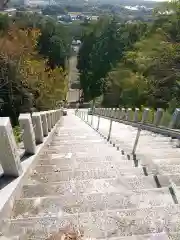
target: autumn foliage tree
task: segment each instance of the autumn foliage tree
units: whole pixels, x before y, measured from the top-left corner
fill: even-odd
[[[41,56],[36,49],[38,39],[41,34],[40,29],[28,28],[24,29],[20,28],[16,22],[11,22],[6,29],[1,31],[0,42],[0,94],[1,116],[10,116],[14,125],[16,125],[19,113],[22,112],[30,112],[34,108],[41,110],[45,110],[55,108],[58,106],[60,101],[65,98],[67,89],[66,71],[60,65],[51,69],[47,69],[48,57],[46,58]]]

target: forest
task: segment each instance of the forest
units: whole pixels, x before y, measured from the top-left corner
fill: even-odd
[[[128,22],[118,22],[115,16],[111,16],[108,18],[102,18],[85,33],[82,38],[83,43],[80,49],[78,57],[78,67],[80,74],[80,78],[81,88],[83,93],[81,97],[82,101],[88,102],[91,101],[105,107],[116,107],[121,106],[133,108],[147,106],[153,109],[162,108],[170,112],[180,104],[180,1],[178,0],[161,5],[159,9],[155,9],[153,13],[153,21],[148,23],[140,21]]]
[[[17,126],[19,113],[26,112],[31,112],[37,110],[44,110],[53,109],[59,106],[66,97],[67,89],[67,62],[70,52],[71,39],[62,25],[56,23],[52,20],[43,18],[35,14],[26,14],[18,13],[13,17],[9,17],[4,15],[0,15],[0,98],[0,112],[1,116],[8,116],[11,118],[13,126]]]

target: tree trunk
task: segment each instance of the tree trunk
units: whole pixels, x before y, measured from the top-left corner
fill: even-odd
[[[95,98],[93,99],[92,108],[92,113],[94,111],[95,105]]]

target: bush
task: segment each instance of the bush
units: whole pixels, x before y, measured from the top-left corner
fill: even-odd
[[[21,130],[19,126],[15,126],[13,129],[13,132],[17,143],[21,142],[22,141],[22,137]]]

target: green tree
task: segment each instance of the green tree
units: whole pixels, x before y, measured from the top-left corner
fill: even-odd
[[[85,96],[85,99],[89,100],[93,100],[103,94],[107,91],[107,85],[108,81],[106,77],[108,73],[112,70],[123,56],[125,51],[131,48],[136,41],[143,35],[146,30],[147,26],[146,24],[139,22],[136,24],[120,24],[120,26],[114,17],[112,19],[100,20],[94,28],[89,34],[84,37],[82,46],[79,53],[78,62],[78,67],[81,75],[80,76],[81,85]]]
[[[53,69],[57,66],[61,66],[64,70],[65,68],[65,64],[66,60],[69,56],[70,52],[70,42],[71,40],[67,33],[67,32],[64,27],[60,24],[50,20],[43,24],[40,29],[41,33],[38,40],[37,48],[40,54],[41,54],[46,58],[48,58],[48,63],[49,67]]]
[[[116,67],[113,75],[109,73],[110,82],[120,89],[119,103],[128,106],[134,106],[147,105],[154,108],[161,107],[166,109],[171,105],[171,101],[179,103],[180,97],[180,85],[179,81],[180,77],[179,64],[180,57],[179,36],[179,7],[176,7],[172,13],[167,15],[158,15],[152,25],[147,30],[144,35],[140,34],[142,37],[132,45],[132,48],[125,48],[124,57],[120,59],[119,63]],[[179,2],[175,2],[178,6]]]

